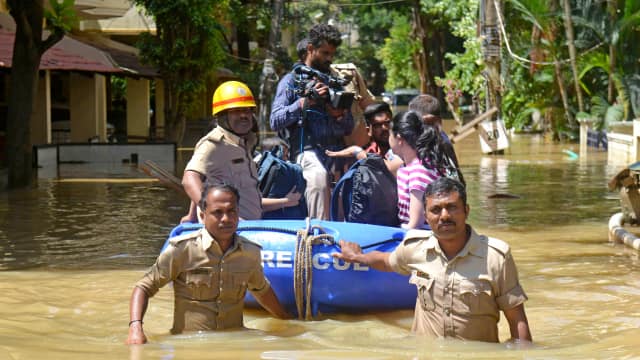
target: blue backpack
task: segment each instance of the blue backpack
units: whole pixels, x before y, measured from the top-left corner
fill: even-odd
[[[302,174],[302,166],[289,162],[282,159],[282,150],[280,146],[276,146],[273,150],[263,152],[262,156],[258,164],[258,186],[262,196],[266,198],[283,198],[295,186],[296,191],[304,194],[306,186],[306,182]],[[298,205],[292,207],[288,207],[263,213],[263,219],[304,219],[307,215],[307,207],[303,196]]]
[[[330,217],[332,221],[343,221],[389,226],[399,226],[399,220],[397,214],[397,185],[395,176],[388,170],[383,158],[377,155],[369,154],[367,158],[359,160],[351,166],[336,184],[331,197],[331,204]],[[340,216],[341,206],[344,216]]]

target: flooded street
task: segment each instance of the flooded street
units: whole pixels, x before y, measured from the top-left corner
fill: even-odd
[[[517,351],[508,345],[444,340],[428,340],[410,335],[413,310],[355,315],[341,314],[324,315],[312,322],[275,320],[262,311],[246,310],[244,330],[172,336],[168,334],[172,323],[173,293],[167,286],[151,299],[145,320],[145,330],[151,344],[131,347],[123,345],[127,335],[129,297],[133,285],[155,259],[169,231],[187,211],[187,199],[132,170],[133,180],[103,181],[72,181],[40,180],[37,188],[0,193],[0,359],[237,359],[437,359],[448,358],[605,359],[640,359],[640,252],[607,242],[607,221],[620,208],[617,194],[607,190],[606,183],[623,165],[607,163],[607,152],[591,149],[586,159],[572,159],[565,150],[578,151],[578,144],[555,144],[538,135],[514,136],[505,156],[483,156],[475,134],[455,146],[468,187],[471,212],[469,223],[482,232],[509,242],[518,267],[521,281],[530,301],[524,303],[535,344],[533,348]],[[503,317],[499,325],[502,342],[508,338],[508,326]]]

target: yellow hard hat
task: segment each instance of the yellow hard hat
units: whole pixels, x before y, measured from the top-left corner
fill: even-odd
[[[257,107],[251,91],[248,86],[241,82],[235,81],[228,81],[223,83],[215,90],[212,101],[212,114],[215,115],[220,112],[229,109],[245,107]]]

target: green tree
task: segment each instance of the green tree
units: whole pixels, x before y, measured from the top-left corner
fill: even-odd
[[[373,4],[370,6],[361,6],[347,7],[343,8],[341,20],[356,27],[358,32],[359,38],[357,46],[351,46],[348,42],[341,47],[338,58],[335,62],[351,62],[356,64],[359,68],[361,73],[368,78],[368,87],[374,94],[378,94],[384,91],[387,74],[380,57],[378,56],[381,49],[385,43],[385,39],[390,37],[389,31],[394,25],[399,9],[395,9],[399,6],[375,6],[374,0],[369,0]]]
[[[625,108],[625,120],[631,115],[631,105],[637,108],[636,104],[630,104],[630,97],[636,99],[640,94],[635,89],[640,83],[637,75],[640,71],[640,65],[637,60],[640,56],[640,50],[635,45],[640,39],[640,3],[632,1],[611,1],[604,3],[593,0],[577,0],[577,10],[574,16],[577,30],[577,40],[591,46],[597,43],[606,45],[580,59],[581,72],[580,77],[582,87],[590,95],[605,98],[610,105],[617,101]],[[602,92],[606,87],[607,93]],[[605,77],[601,76],[604,71]]]
[[[512,5],[506,17],[510,18],[509,30],[510,40],[516,52],[525,51],[529,53],[530,61],[530,70],[532,74],[543,70],[545,78],[551,73],[548,68],[551,67],[555,85],[555,89],[551,87],[546,88],[547,94],[553,94],[549,98],[554,99],[554,103],[544,109],[545,119],[553,123],[552,129],[556,138],[565,133],[572,136],[567,130],[577,130],[574,118],[574,111],[565,79],[567,75],[563,66],[564,59],[568,58],[565,38],[559,30],[562,18],[559,5],[557,0],[510,0],[508,4]],[[559,101],[564,113],[563,119],[556,119],[557,109],[555,98]],[[518,63],[522,59],[516,59]]]
[[[156,35],[148,33],[142,35],[139,45],[143,59],[158,68],[165,85],[164,97],[166,126],[166,133],[168,138],[181,144],[186,124],[187,113],[199,104],[206,89],[206,85],[226,56],[224,51],[225,41],[225,30],[216,19],[224,19],[229,9],[228,1],[190,0],[176,1],[154,0],[134,0],[136,4],[143,6],[147,13],[154,18],[156,25]]]
[[[413,54],[419,51],[420,45],[417,41],[409,36],[411,31],[411,25],[408,17],[400,14],[394,14],[395,21],[394,25],[390,30],[390,37],[385,39],[385,43],[377,55],[384,65],[387,72],[387,77],[386,88],[391,89],[405,87],[418,88],[420,85],[420,80],[413,62]]]
[[[41,57],[47,50],[61,40],[65,33],[69,31],[75,22],[74,0],[50,0],[49,9],[45,8],[44,0],[6,0],[9,11],[16,24],[16,31],[13,52],[10,87],[8,100],[7,129],[7,139],[6,150],[9,174],[8,185],[13,188],[27,186],[32,183],[32,146],[30,138],[30,118],[32,113],[38,82],[38,74]],[[50,31],[49,37],[42,41],[44,23]]]

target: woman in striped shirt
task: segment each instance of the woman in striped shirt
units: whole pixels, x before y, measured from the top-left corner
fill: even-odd
[[[424,164],[431,164],[430,155],[440,150],[439,146],[440,136],[434,127],[423,124],[421,118],[417,113],[411,111],[398,113],[394,116],[392,128],[390,130],[389,143],[394,155],[400,156],[406,165],[397,170],[398,210],[398,216],[403,228],[411,229],[429,228],[425,221],[424,194],[427,185],[439,177],[439,173],[432,167],[427,168]]]

